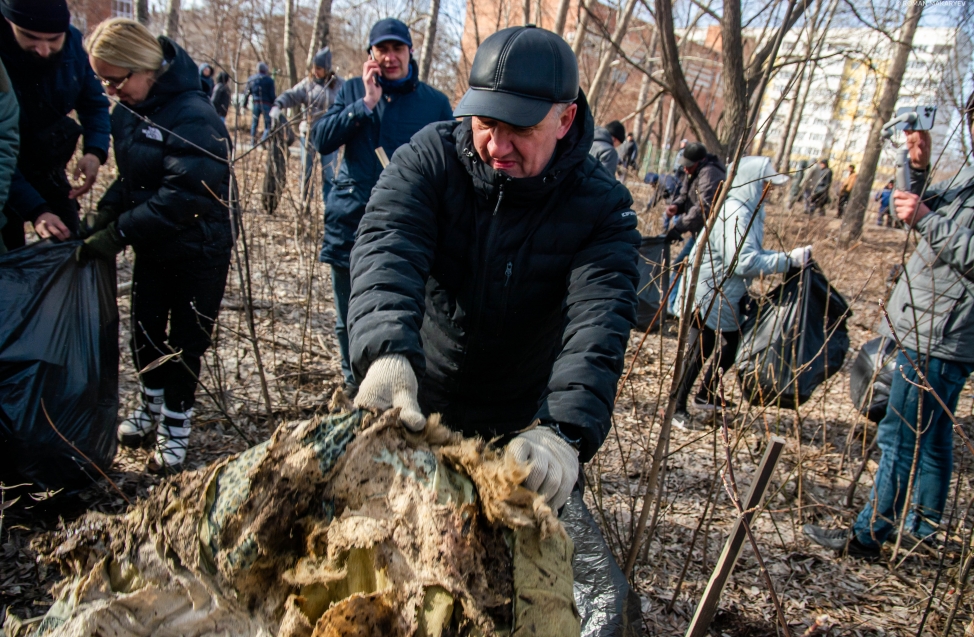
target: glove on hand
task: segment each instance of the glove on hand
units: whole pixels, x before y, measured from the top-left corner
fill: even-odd
[[[271,109],[269,113],[269,117],[273,123],[277,124],[279,119],[282,115],[282,109],[275,105]]]
[[[105,228],[96,232],[89,237],[85,241],[78,249],[75,257],[79,261],[86,258],[98,258],[114,263],[116,255],[122,251],[126,245],[117,229],[116,222],[112,221]]]
[[[794,249],[788,253],[789,262],[792,266],[802,268],[809,264],[811,257],[812,245],[802,247]]]
[[[108,227],[112,222],[116,221],[120,215],[110,208],[101,208],[96,211],[94,215],[90,220],[86,219],[83,234],[85,237],[89,237],[95,233]]]
[[[398,354],[387,354],[375,360],[369,368],[356,396],[354,403],[357,407],[383,410],[400,407],[400,419],[406,428],[415,432],[422,431],[426,425],[426,420],[421,411],[417,400],[418,384],[414,371],[406,357]]]
[[[567,501],[578,476],[579,465],[577,451],[550,428],[541,426],[518,435],[507,445],[506,453],[521,463],[526,464],[530,472],[524,483],[525,488],[537,492],[545,498],[551,508],[557,512]]]

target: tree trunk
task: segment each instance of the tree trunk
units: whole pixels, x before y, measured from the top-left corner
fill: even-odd
[[[723,96],[725,105],[723,130],[720,136],[720,156],[726,156],[736,148],[741,136],[745,131],[748,114],[748,98],[744,73],[743,46],[740,0],[728,0],[723,3],[723,13],[721,25],[722,54],[724,87]]]
[[[134,4],[134,19],[143,25],[148,26],[150,22],[150,16],[148,0],[137,0]]]
[[[430,13],[425,32],[419,67],[419,79],[424,82],[427,82],[432,62],[436,35],[437,31],[438,15],[440,8],[440,0],[431,0],[430,7]]]
[[[922,13],[922,3],[912,2],[907,4],[907,10],[898,40],[895,45],[895,51],[879,103],[878,109],[870,131],[858,176],[849,199],[840,231],[840,244],[847,247],[861,236],[864,217],[882,147],[881,133],[883,124],[891,117],[899,95],[902,80],[912,46],[913,38]]]
[[[180,6],[182,0],[168,0],[166,22],[163,34],[167,37],[174,40],[178,40],[179,28]]]
[[[660,145],[660,152],[657,171],[661,175],[669,171],[669,166],[672,144],[672,137],[676,122],[676,113],[677,103],[671,96],[671,105],[667,117],[663,135]]]
[[[648,97],[650,85],[650,80],[648,75],[644,75],[642,79],[638,96],[636,109],[638,113],[635,119],[632,130],[634,139],[638,144],[642,142],[644,122],[645,115],[644,111]]]
[[[530,23],[531,0],[523,0],[523,24],[526,25]]]
[[[285,0],[284,33],[284,41],[285,59],[290,86],[295,86],[298,82],[298,73],[295,60],[294,49],[294,0]]]
[[[332,7],[332,0],[318,0],[315,16],[313,32],[311,40],[309,44],[308,55],[307,68],[311,68],[313,64],[315,54],[322,48],[329,46],[330,37],[330,22]]]
[[[795,117],[798,110],[799,99],[801,95],[805,73],[808,63],[802,65],[796,84],[794,87],[794,94],[784,126],[776,155],[774,161],[775,169],[779,172],[783,171],[782,165],[782,161],[785,155],[785,151]]]
[[[555,23],[552,30],[560,36],[563,36],[569,8],[570,8],[570,0],[560,0],[557,11]]]
[[[713,153],[725,158],[730,153],[726,151],[692,93],[688,85],[680,63],[680,56],[674,28],[672,0],[655,0],[656,14],[656,24],[658,29],[662,62],[668,84],[671,88],[671,96],[679,106],[699,140]],[[746,110],[741,113],[741,123],[746,116]],[[725,73],[728,72],[725,60]]]
[[[613,33],[610,45],[603,55],[598,68],[587,93],[589,104],[597,120],[598,104],[603,86],[608,79],[611,69],[611,65],[617,57],[616,48],[620,47],[625,36],[637,0],[627,0],[626,4],[620,15]]]
[[[572,50],[576,58],[580,58],[586,35],[588,23],[590,19],[588,10],[589,4],[597,0],[581,0],[579,9],[580,13],[572,43]]]

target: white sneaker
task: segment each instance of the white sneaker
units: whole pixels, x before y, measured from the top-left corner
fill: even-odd
[[[141,406],[120,423],[117,432],[117,439],[122,446],[138,448],[142,446],[155,432],[161,418],[164,400],[164,390],[141,387]]]
[[[675,412],[671,421],[671,425],[676,428],[685,431],[692,429],[691,425],[692,421],[692,417],[685,411],[679,411]]]
[[[150,472],[170,475],[181,472],[187,453],[193,412],[192,408],[184,412],[172,412],[163,405],[162,412],[163,417],[158,427],[156,438],[156,448],[148,467]]]

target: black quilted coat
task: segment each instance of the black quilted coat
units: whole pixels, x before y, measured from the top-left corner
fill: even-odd
[[[608,433],[614,397],[630,329],[635,322],[638,236],[630,193],[588,155],[595,125],[582,96],[574,125],[556,148],[555,156],[541,176],[515,180],[486,166],[473,149],[470,120],[428,125],[397,151],[372,192],[351,256],[352,288],[349,313],[352,365],[360,381],[373,360],[387,352],[407,355],[420,378],[420,401],[427,412],[441,412],[447,425],[468,435],[504,436],[529,426],[534,419],[557,424],[565,436],[578,441],[583,462],[595,453]]]
[[[140,256],[160,260],[168,260],[229,257],[233,242],[227,202],[230,188],[230,170],[226,162],[228,137],[226,128],[201,88],[197,66],[184,50],[167,38],[159,37],[167,66],[152,87],[146,100],[132,108],[118,103],[111,114],[112,134],[118,175],[98,204],[99,209],[109,208],[120,214],[118,228]]]

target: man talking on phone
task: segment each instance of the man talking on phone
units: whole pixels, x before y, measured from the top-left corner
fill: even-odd
[[[383,170],[383,162],[428,123],[453,119],[452,108],[445,95],[418,79],[418,66],[412,58],[413,48],[409,27],[397,19],[386,18],[377,22],[370,31],[368,53],[361,76],[346,81],[333,104],[312,128],[312,143],[323,156],[333,152],[345,145],[344,158],[325,204],[325,225],[323,243],[319,259],[331,266],[336,320],[335,331],[340,346],[342,370],[347,391],[353,395],[357,389],[351,371],[346,323],[350,286],[349,263],[356,232],[371,192]]]

